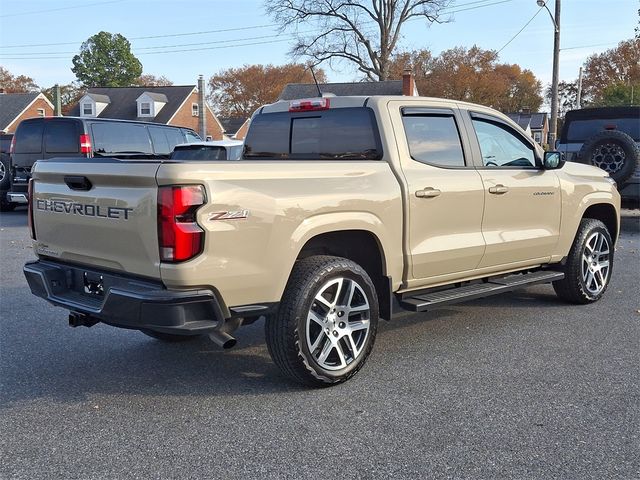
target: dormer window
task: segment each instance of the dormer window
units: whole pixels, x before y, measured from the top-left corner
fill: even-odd
[[[82,104],[82,115],[85,116],[94,116],[93,105],[93,103],[87,102]]]
[[[192,116],[194,117],[198,117],[199,115],[199,105],[196,103],[192,103]]]
[[[151,116],[151,103],[147,102],[141,102],[140,105],[140,116]]]

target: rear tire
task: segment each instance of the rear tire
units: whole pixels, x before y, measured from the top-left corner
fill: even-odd
[[[564,268],[565,278],[552,284],[558,297],[571,303],[582,304],[592,303],[600,299],[606,290],[610,281],[612,271],[614,250],[611,236],[605,225],[599,220],[584,217],[580,224]]]
[[[272,359],[288,377],[300,383],[316,387],[335,385],[351,378],[362,368],[374,345],[379,315],[378,301],[374,285],[366,271],[353,261],[344,258],[328,256],[312,256],[296,262],[283,296],[278,313],[267,318],[265,329],[267,344]]]
[[[149,330],[141,330],[142,333],[157,340],[167,343],[177,343],[189,341],[199,338],[199,335],[183,335],[171,334]]]

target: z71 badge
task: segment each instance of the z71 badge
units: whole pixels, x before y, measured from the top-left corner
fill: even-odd
[[[213,221],[218,220],[231,220],[244,219],[249,216],[249,210],[242,210],[238,211],[216,212],[209,215],[209,220]]]

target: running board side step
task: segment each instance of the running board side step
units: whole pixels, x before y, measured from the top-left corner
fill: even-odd
[[[515,274],[502,277],[494,277],[483,283],[476,283],[434,292],[419,293],[412,296],[409,291],[400,301],[400,305],[407,310],[421,312],[437,308],[441,306],[472,300],[502,293],[526,287],[530,285],[553,282],[564,279],[564,273],[555,271],[544,270],[521,274]]]

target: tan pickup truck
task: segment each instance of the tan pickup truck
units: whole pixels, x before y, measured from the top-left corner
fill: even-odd
[[[177,341],[205,334],[225,348],[236,343],[231,334],[239,326],[266,317],[266,341],[273,360],[291,378],[317,387],[346,381],[362,367],[373,346],[379,318],[390,319],[398,309],[422,312],[443,305],[549,282],[560,297],[573,303],[595,302],[603,295],[611,278],[614,247],[618,234],[620,197],[606,172],[588,165],[564,163],[557,152],[545,152],[504,115],[482,106],[437,99],[413,97],[325,97],[266,105],[254,114],[240,161],[140,160],[66,158],[37,161],[30,190],[30,223],[37,260],[26,264],[24,270],[32,293],[70,311],[69,324],[90,326],[98,322],[141,331],[160,340]]]

